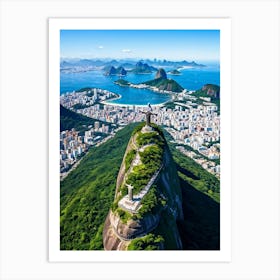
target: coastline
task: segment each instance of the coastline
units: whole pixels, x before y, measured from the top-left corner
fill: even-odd
[[[139,107],[147,107],[147,104],[142,104],[144,105],[138,104],[128,104],[116,103],[112,103],[110,102],[114,99],[110,99],[109,101],[104,101],[100,102],[101,104],[113,106],[124,107],[132,107],[134,106],[138,108]],[[166,101],[161,103],[155,104],[151,104],[151,106],[162,107],[167,103],[171,101],[169,100]]]
[[[121,107],[128,107],[126,106],[134,107],[132,106],[139,107],[145,107],[148,105],[146,104],[132,104],[118,103],[114,103],[111,101],[117,100],[122,98],[122,96],[123,95],[114,93],[118,97],[114,97],[105,101],[101,101],[100,103],[104,105],[116,106]],[[164,93],[170,96],[170,99],[167,100],[161,103],[153,104],[150,105],[152,106],[163,107],[164,105],[172,100],[172,95],[175,93],[171,93],[172,92],[168,93]],[[143,89],[149,90],[154,92],[158,92],[149,87],[146,88]],[[131,87],[133,88],[130,83],[130,85],[125,86],[127,87]],[[119,86],[123,86],[118,84],[117,84]]]
[[[113,93],[117,96],[109,99],[106,100],[110,101],[117,100],[122,98],[122,95],[121,94]],[[99,103],[106,104],[104,103],[108,101],[102,101]]]
[[[190,66],[181,66],[176,69],[181,70],[188,69],[196,68],[198,67]]]
[[[181,76],[183,74],[181,73],[177,74],[171,73],[166,73],[172,76]]]

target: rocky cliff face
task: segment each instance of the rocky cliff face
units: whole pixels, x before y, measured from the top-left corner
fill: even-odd
[[[167,76],[165,70],[163,68],[159,68],[156,74],[155,79],[162,78],[163,79],[167,79]]]
[[[113,66],[112,65],[106,73],[106,75],[116,75],[117,73],[117,69]]]
[[[206,93],[208,95],[215,98],[220,98],[220,87],[216,85],[211,84],[207,84],[202,87],[202,91]]]
[[[119,67],[117,70],[118,74],[122,76],[124,76],[128,73],[127,72],[123,67]]]
[[[160,214],[152,215],[152,214],[138,220],[130,220],[126,223],[123,223],[118,215],[114,214],[111,209],[106,219],[105,224],[103,235],[103,242],[105,250],[126,250],[130,242],[134,239],[145,236],[154,229],[156,228],[159,223],[160,219]]]
[[[177,228],[176,221],[183,218],[181,195],[176,169],[173,160],[163,136],[157,128],[149,129],[143,132],[143,128],[138,128],[129,141],[118,176],[116,186],[115,199],[106,219],[103,234],[103,244],[105,250],[152,250],[171,249],[178,250],[182,248],[181,239]],[[129,200],[127,194],[127,183],[134,186],[133,202]],[[156,166],[155,172],[151,172],[152,167],[145,173],[145,169],[150,163]],[[138,186],[141,181],[142,186]],[[146,176],[149,172],[152,174]]]
[[[111,66],[105,74],[106,75],[108,76],[115,75],[125,76],[127,73],[127,71],[122,67],[115,68],[114,66]]]

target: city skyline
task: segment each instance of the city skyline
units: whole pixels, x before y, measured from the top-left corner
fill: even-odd
[[[60,30],[60,54],[61,58],[100,59],[108,59],[112,58],[119,59],[157,59],[180,60],[194,60],[197,62],[212,61],[219,62],[220,58],[220,30]]]

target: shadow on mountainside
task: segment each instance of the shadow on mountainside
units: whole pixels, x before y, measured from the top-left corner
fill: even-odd
[[[201,178],[199,178],[193,174],[193,173],[186,169],[180,166],[179,164],[175,163],[176,164],[176,168],[178,172],[180,172],[194,180],[198,180]]]
[[[220,205],[208,196],[199,191],[194,188],[187,182],[180,178],[180,182],[182,193],[183,206],[184,220],[178,221],[178,226],[181,238],[183,245],[183,250],[220,250]]]

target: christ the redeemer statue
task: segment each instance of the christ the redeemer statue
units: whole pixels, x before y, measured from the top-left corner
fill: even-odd
[[[149,126],[150,128],[151,120],[151,115],[158,115],[156,114],[151,112],[152,110],[151,106],[149,105],[151,104],[148,104],[149,108],[149,110],[145,112],[143,111],[139,111],[142,113],[146,115],[146,126]]]

